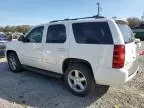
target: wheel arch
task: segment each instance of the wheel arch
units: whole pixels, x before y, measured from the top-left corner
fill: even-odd
[[[16,51],[12,50],[7,50],[6,52],[6,56],[7,58],[10,53],[15,53],[17,55]]]
[[[87,66],[88,66],[88,67],[92,72],[93,75],[93,70],[91,65],[89,61],[77,58],[68,58],[64,60],[62,66],[62,72],[64,73],[70,64],[71,65],[73,63],[81,63]]]

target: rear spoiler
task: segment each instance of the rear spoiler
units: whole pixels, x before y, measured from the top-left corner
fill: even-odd
[[[128,24],[128,21],[127,21],[123,19],[114,19],[117,24]]]

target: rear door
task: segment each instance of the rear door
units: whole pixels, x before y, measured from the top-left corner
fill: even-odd
[[[67,57],[68,59],[68,51],[69,43],[69,39],[67,33],[68,35],[67,25],[65,24],[53,24],[55,25],[50,25],[47,27],[45,42],[43,44],[43,54],[42,52],[43,57],[42,59],[43,65],[43,69],[53,71],[58,73],[62,73],[62,66],[63,62]]]

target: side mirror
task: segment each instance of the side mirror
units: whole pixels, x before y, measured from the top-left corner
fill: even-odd
[[[18,41],[25,42],[25,38],[24,35],[21,35],[18,39]]]

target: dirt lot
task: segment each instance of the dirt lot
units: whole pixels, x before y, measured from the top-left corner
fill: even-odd
[[[139,59],[138,57],[139,65],[141,66],[140,71],[135,78],[131,81],[123,85],[120,85],[116,87],[112,87],[108,90],[104,87],[99,88],[94,90],[96,92],[92,92],[88,97],[82,98],[75,96],[68,92],[64,84],[63,80],[41,75],[33,72],[28,71],[22,72],[24,73],[15,74],[11,72],[10,71],[7,65],[7,63],[5,59],[0,59],[0,108],[27,108],[31,107],[42,108],[82,108],[86,107],[91,108],[138,108],[144,108],[144,82],[143,84],[144,78],[143,68],[144,62],[144,58],[140,57]],[[144,41],[142,47],[143,49],[144,47]]]

